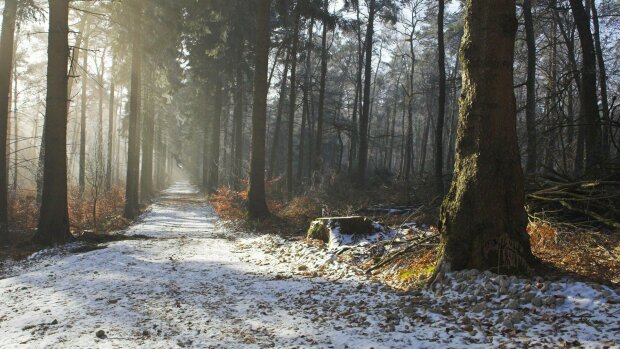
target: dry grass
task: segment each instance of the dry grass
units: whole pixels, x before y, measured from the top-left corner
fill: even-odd
[[[620,285],[620,232],[604,232],[588,230],[573,230],[569,231],[556,229],[548,223],[531,223],[528,228],[533,252],[546,266],[551,266],[554,272],[570,274],[582,278],[608,284]]]
[[[219,215],[225,219],[234,220],[245,228],[255,229],[264,233],[271,233],[289,236],[303,236],[312,219],[321,216],[349,215],[363,208],[379,204],[402,205],[413,205],[419,207],[410,217],[395,215],[374,216],[373,218],[392,226],[397,226],[403,223],[403,219],[429,225],[431,229],[435,229],[441,200],[433,196],[430,192],[417,197],[407,193],[402,184],[387,185],[382,183],[377,189],[359,190],[349,183],[335,182],[323,190],[308,191],[303,195],[299,195],[289,202],[282,200],[273,200],[268,203],[275,217],[259,222],[246,222],[245,217],[245,193],[236,193],[224,188],[210,198]],[[551,277],[567,275],[608,284],[620,285],[620,232],[604,232],[574,228],[561,230],[552,224],[543,222],[532,222],[528,227],[533,252],[544,265],[537,271]],[[433,246],[422,246],[397,259],[385,267],[383,274],[393,283],[408,285],[423,283],[432,273],[437,262],[438,248]],[[283,197],[282,193],[275,193],[272,197]]]
[[[76,188],[70,190],[68,211],[71,231],[74,236],[79,238],[87,231],[94,231],[101,235],[113,231],[122,230],[131,223],[122,217],[124,205],[124,188],[119,186],[113,188],[111,192],[106,195],[102,195],[97,201],[96,214],[96,226],[93,217],[93,210],[94,198],[86,193],[81,198]],[[9,199],[9,218],[10,226],[9,243],[0,249],[0,260],[8,258],[15,259],[23,259],[42,247],[35,245],[30,242],[38,225],[39,207],[36,201],[36,197],[34,191],[17,191]]]

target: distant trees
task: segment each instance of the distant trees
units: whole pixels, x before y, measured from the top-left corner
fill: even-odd
[[[67,174],[69,192],[90,192],[94,185],[87,173],[95,160],[97,169],[105,169],[103,188],[108,192],[124,184],[126,199],[124,215],[132,219],[172,173],[184,171],[209,194],[226,185],[242,192],[249,178],[248,208],[253,218],[267,215],[266,190],[277,200],[330,189],[341,184],[357,182],[358,187],[401,181],[410,200],[418,200],[422,192],[442,193],[451,178],[456,159],[457,176],[465,172],[458,164],[467,152],[457,128],[459,95],[486,95],[462,81],[458,50],[463,33],[463,6],[447,1],[348,0],[344,1],[314,0],[251,1],[239,0],[134,0],[122,2],[74,3],[81,10],[69,16],[71,51],[68,76]],[[516,33],[513,89],[516,99],[516,129],[525,172],[570,178],[585,176],[598,179],[612,174],[620,155],[618,93],[619,84],[614,76],[620,55],[610,39],[619,22],[618,9],[605,2],[571,0],[542,2],[525,0],[515,10],[522,22]],[[31,74],[30,57],[18,58],[11,72],[10,30],[12,13],[31,0],[5,1],[0,61],[0,101],[0,142],[14,165],[0,163],[0,234],[9,225],[3,198],[36,185],[41,200],[49,134],[50,127],[41,128],[36,107],[44,105],[34,91],[41,91],[42,72]],[[466,116],[482,109],[477,98],[472,101]],[[254,26],[260,9],[267,22]],[[15,114],[8,118],[9,103],[14,102]],[[17,78],[12,92],[10,85],[11,73]],[[483,137],[485,144],[497,141],[492,137]],[[71,90],[78,77],[82,80],[79,87]],[[96,95],[99,108],[90,108]],[[104,111],[109,115],[104,127]]]
[[[72,238],[69,227],[67,192],[67,157],[66,146],[67,124],[67,94],[69,49],[68,38],[69,28],[68,24],[69,0],[51,0],[49,4],[49,24],[48,45],[47,92],[44,131],[45,137],[43,146],[45,150],[44,165],[44,173],[40,215],[38,227],[33,241],[44,244],[51,244],[64,243]]]
[[[516,106],[513,88],[513,66],[515,37],[517,28],[514,0],[467,0],[465,12],[465,32],[463,36],[460,55],[463,69],[463,89],[460,102],[460,116],[456,149],[456,161],[454,177],[450,191],[442,205],[439,226],[442,236],[442,254],[441,271],[465,269],[490,269],[499,272],[527,270],[534,260],[526,231],[527,217],[524,207],[524,183],[517,140],[516,123]]]

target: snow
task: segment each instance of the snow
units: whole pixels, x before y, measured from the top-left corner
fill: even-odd
[[[393,239],[398,235],[400,231],[387,228],[380,224],[375,222],[373,225],[375,233],[369,234],[343,234],[338,225],[330,229],[330,235],[328,247],[331,249],[336,249],[345,246],[364,246],[381,241]]]
[[[230,231],[218,219],[193,186],[184,181],[171,187],[126,233],[153,237],[149,239],[113,242],[104,249],[74,255],[69,248],[47,250],[12,266],[0,283],[0,348],[169,348],[174,347],[223,348],[404,348],[485,347],[492,346],[523,347],[523,343],[553,346],[581,344],[586,347],[617,347],[620,340],[620,305],[609,301],[618,297],[617,290],[594,284],[557,281],[509,279],[490,274],[467,272],[451,274],[436,290],[411,293],[399,293],[364,277],[361,271],[340,262],[334,252],[272,236],[260,236]],[[507,297],[495,289],[507,282],[521,292],[531,282],[539,295],[557,294],[566,296],[565,302],[551,306],[520,305],[518,310],[508,309],[503,305]],[[513,330],[495,322],[499,316],[520,311],[524,319]],[[489,314],[473,312],[471,303],[483,301],[489,304]],[[469,301],[479,287],[494,288]],[[106,331],[102,338],[95,336],[98,330]]]

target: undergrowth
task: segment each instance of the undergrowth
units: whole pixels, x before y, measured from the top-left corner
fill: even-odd
[[[71,233],[77,238],[81,237],[85,232],[103,234],[124,229],[131,223],[122,217],[124,205],[124,187],[115,185],[110,192],[97,198],[96,203],[96,210],[93,210],[95,198],[87,191],[81,196],[77,188],[71,188],[68,195],[68,210]],[[9,195],[9,242],[0,249],[0,259],[6,258],[19,259],[26,257],[40,248],[30,242],[37,228],[39,213],[39,205],[36,199],[36,192],[27,190],[19,190]]]
[[[247,221],[245,208],[247,197],[247,191],[237,192],[223,187],[210,197],[210,202],[222,218],[256,231],[287,236],[304,236],[307,228],[312,220],[320,216],[370,215],[374,219],[396,228],[406,222],[416,222],[420,225],[425,224],[432,230],[436,230],[435,226],[438,218],[441,199],[428,190],[428,185],[423,182],[410,185],[401,182],[385,183],[360,189],[346,180],[338,178],[333,181],[317,185],[287,201],[279,183],[271,182],[268,186],[268,203],[273,217],[260,221]],[[567,275],[608,284],[620,285],[620,232],[604,232],[582,229],[571,229],[548,222],[533,219],[527,227],[533,252],[547,269],[541,269],[540,273]],[[418,285],[423,283],[433,274],[439,253],[437,246],[423,246],[406,254],[384,268],[384,276],[394,282],[406,285]],[[399,206],[413,207],[413,213],[404,215],[378,215],[364,210],[376,206],[392,207]]]

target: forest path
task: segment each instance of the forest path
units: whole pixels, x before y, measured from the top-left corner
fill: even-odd
[[[15,276],[0,281],[0,348],[40,348],[47,347],[88,348],[99,347],[103,348],[240,347],[337,347],[374,348],[415,346],[416,340],[413,333],[386,332],[386,316],[397,304],[397,294],[350,282],[336,282],[315,278],[282,278],[272,266],[261,266],[242,261],[234,234],[218,226],[218,218],[195,187],[180,181],[164,192],[161,197],[126,233],[148,235],[153,239],[112,242],[107,248],[86,253],[43,257],[39,262],[24,268]],[[255,259],[270,258],[257,251],[252,253]]]

